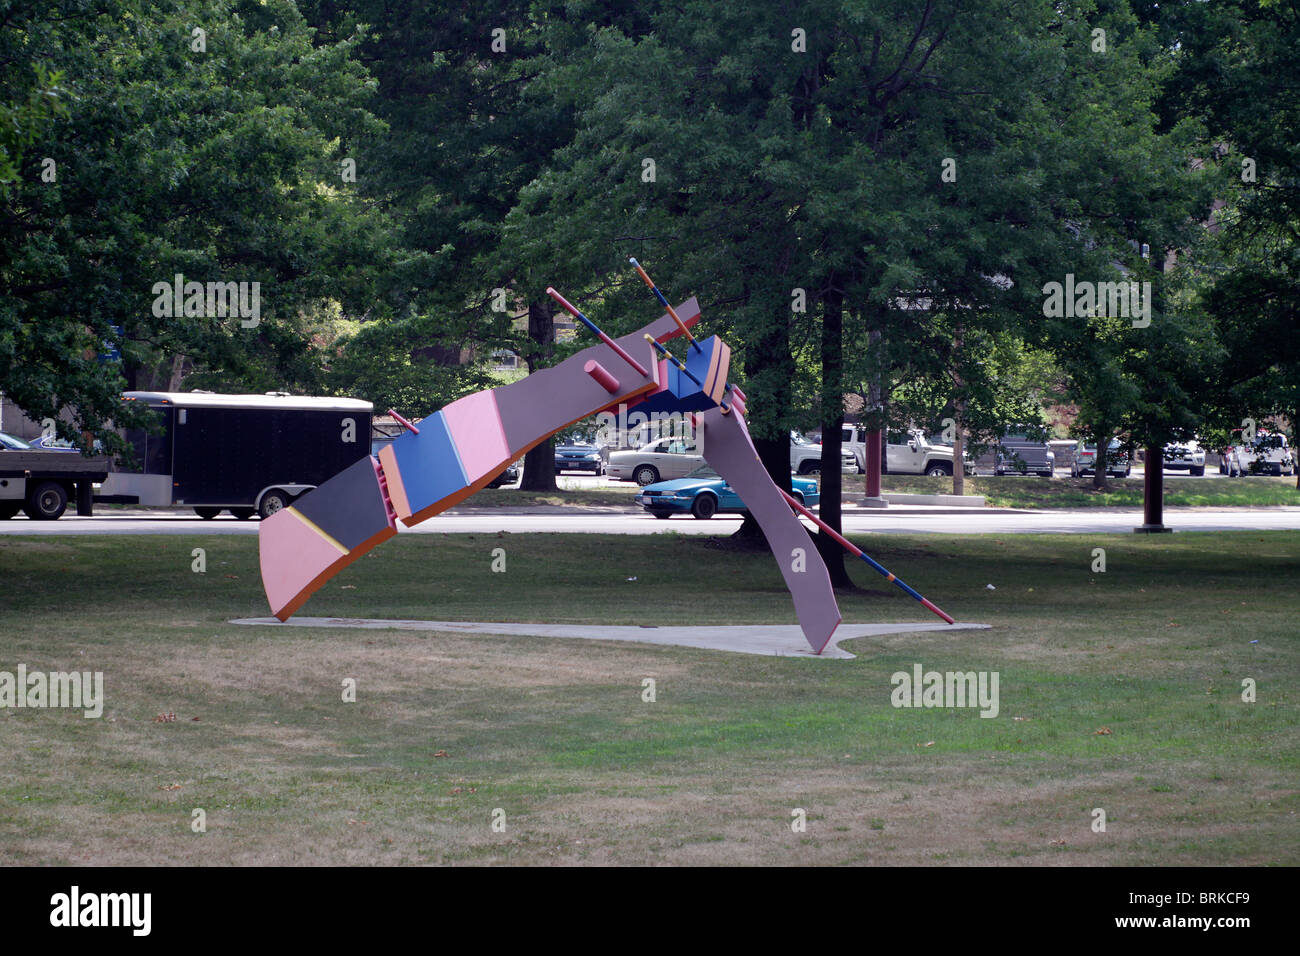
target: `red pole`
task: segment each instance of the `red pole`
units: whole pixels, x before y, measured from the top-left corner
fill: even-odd
[[[865,492],[867,497],[874,498],[881,498],[882,433],[878,430],[866,432],[865,439],[864,463],[865,473]]]
[[[889,581],[894,583],[929,610],[950,624],[956,623],[954,619],[854,545],[811,512],[800,502],[782,489],[778,489],[790,505],[798,512],[812,521],[845,549],[868,564]]]

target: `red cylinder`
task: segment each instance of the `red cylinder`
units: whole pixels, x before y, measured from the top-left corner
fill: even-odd
[[[603,387],[609,394],[617,393],[620,389],[620,382],[595,360],[588,360],[584,366],[584,371]]]

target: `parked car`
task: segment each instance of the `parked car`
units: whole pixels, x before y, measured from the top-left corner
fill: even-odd
[[[663,480],[684,477],[705,463],[694,442],[675,437],[663,437],[652,441],[634,451],[620,451],[611,453],[606,473],[611,480],[634,481],[643,487]]]
[[[1295,471],[1295,461],[1285,435],[1278,433],[1259,432],[1252,443],[1235,445],[1227,454],[1227,473],[1231,478],[1252,474],[1293,475]]]
[[[555,474],[558,475],[566,471],[588,472],[594,475],[600,475],[605,467],[598,447],[593,444],[577,441],[555,445]]]
[[[994,471],[997,476],[1032,473],[1049,478],[1053,476],[1055,465],[1055,454],[1042,436],[1041,429],[1022,426],[1015,426],[998,441]]]
[[[1130,477],[1132,464],[1128,451],[1121,446],[1117,439],[1112,439],[1108,444],[1106,460],[1106,473],[1114,477]],[[1083,442],[1077,448],[1071,470],[1072,476],[1076,478],[1095,473],[1097,451],[1096,444],[1092,442]]]
[[[708,519],[719,513],[746,513],[747,509],[739,496],[713,468],[707,464],[695,469],[687,477],[650,484],[637,493],[634,500],[657,518],[666,519],[675,514],[689,514],[698,519]],[[792,496],[811,508],[819,502],[816,478],[792,475]]]
[[[43,435],[30,441],[29,445],[35,450],[67,451],[76,452],[80,450],[68,440],[51,435]],[[96,453],[102,453],[102,446],[96,441]]]
[[[488,488],[496,488],[504,485],[517,483],[520,478],[520,463],[516,461],[507,466],[507,468],[491,480],[486,486]]]
[[[914,428],[900,431],[887,432],[882,463],[882,474],[910,474],[934,476],[952,475],[953,471],[953,446],[926,435],[922,429]],[[851,449],[855,457],[856,471],[865,473],[866,430],[857,425],[845,425],[842,431],[842,441],[845,448]],[[964,450],[963,455],[963,467],[966,474],[971,475],[975,473],[974,463]]]
[[[1187,470],[1192,476],[1203,476],[1205,471],[1205,450],[1194,440],[1173,442],[1164,446],[1162,458],[1164,470]]]

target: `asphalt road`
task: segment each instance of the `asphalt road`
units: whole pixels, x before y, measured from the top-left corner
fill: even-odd
[[[844,531],[852,533],[941,534],[1018,533],[1128,533],[1141,523],[1141,511],[1096,509],[1029,511],[986,509],[941,509],[897,506],[882,510],[845,507]],[[665,520],[617,509],[537,508],[521,511],[492,508],[461,507],[401,533],[528,533],[532,532],[654,534],[668,531],[687,534],[729,534],[739,525],[740,517],[723,515],[704,521],[681,516]],[[209,521],[181,513],[115,511],[81,519],[69,513],[56,522],[32,521],[23,516],[0,522],[0,535],[30,535],[53,536],[96,534],[140,535],[151,534],[257,534],[258,521],[241,521],[225,516]],[[1177,531],[1260,530],[1300,530],[1300,506],[1262,509],[1200,510],[1165,509],[1165,524]]]

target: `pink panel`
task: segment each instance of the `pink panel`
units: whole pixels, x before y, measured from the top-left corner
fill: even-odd
[[[459,455],[468,483],[472,484],[497,469],[511,457],[493,390],[471,394],[445,407],[442,412]]]
[[[263,582],[272,612],[278,616],[287,607],[292,606],[296,609],[302,602],[299,598],[320,575],[345,556],[289,509],[284,509],[263,520],[259,528],[259,548]]]

